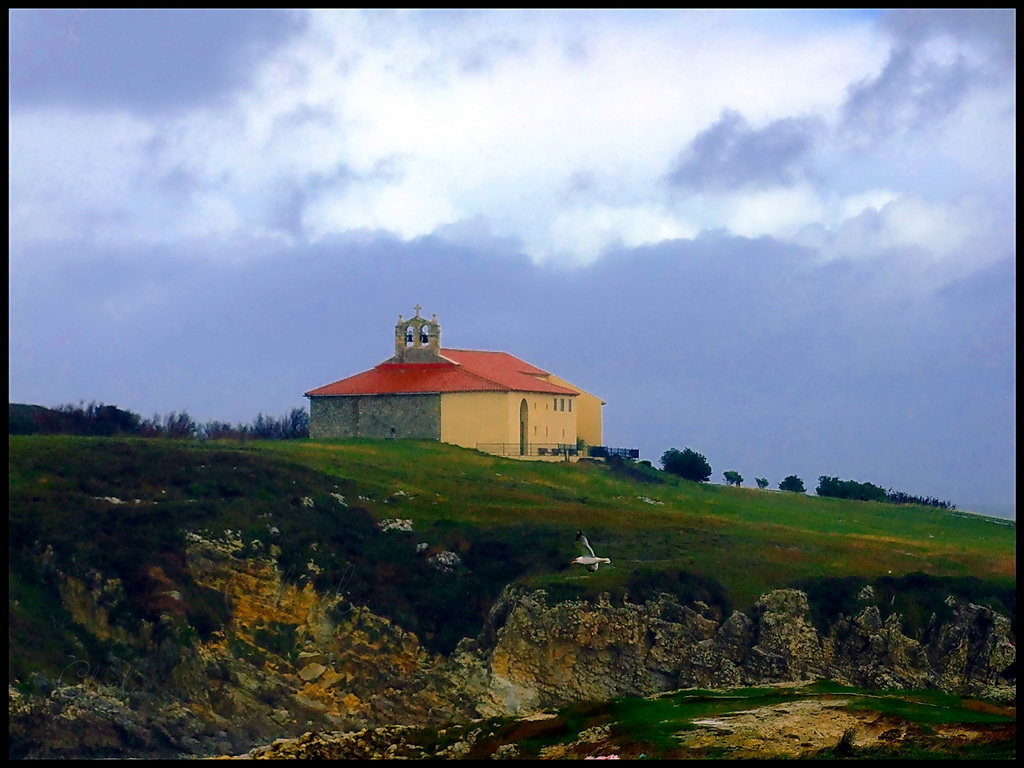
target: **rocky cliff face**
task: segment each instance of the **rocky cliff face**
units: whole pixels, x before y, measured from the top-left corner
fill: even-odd
[[[719,623],[705,605],[681,606],[666,596],[640,604],[564,602],[548,606],[544,594],[512,587],[495,608],[481,638],[461,645],[445,669],[459,690],[471,691],[480,716],[517,715],[578,701],[642,695],[689,687],[715,688],[822,679],[871,688],[937,688],[955,693],[976,695],[1015,685],[1015,644],[1009,621],[986,608],[952,600],[953,620],[930,629],[928,643],[903,634],[899,616],[892,614],[883,622],[877,606],[867,605],[855,617],[841,617],[823,636],[812,624],[806,594],[796,590],[776,590],[762,597],[749,615],[737,611]]]
[[[413,673],[423,673],[438,661],[421,648],[416,636],[360,606],[349,605],[341,593],[317,594],[306,574],[280,571],[272,551],[260,556],[244,553],[240,537],[230,535],[214,540],[193,534],[188,549],[188,570],[196,582],[223,601],[228,622],[204,641],[184,622],[171,585],[158,584],[154,599],[166,601],[159,641],[155,641],[153,624],[141,622],[135,632],[110,628],[109,612],[117,607],[118,589],[98,575],[87,583],[56,570],[60,594],[71,615],[94,636],[111,642],[109,664],[117,663],[122,672],[113,684],[84,662],[73,662],[57,679],[42,677],[9,687],[10,755],[18,757],[59,757],[161,756],[239,752],[258,743],[315,729],[343,729],[384,722],[366,702],[379,697],[390,718],[405,680]]]
[[[177,630],[158,632],[144,622],[135,633],[112,628],[108,616],[121,597],[120,587],[97,575],[88,581],[59,574],[62,598],[71,614],[97,636],[130,649],[139,666],[126,663],[122,686],[103,684],[71,674],[38,683],[30,694],[17,686],[9,687],[10,755],[20,757],[72,756],[85,757],[239,753],[256,744],[313,730],[346,731],[386,725],[432,725],[498,715],[522,715],[579,701],[651,694],[685,687],[719,687],[829,679],[864,687],[934,687],[958,693],[978,694],[1015,685],[1015,643],[1009,620],[983,607],[952,600],[950,621],[934,623],[921,638],[905,635],[898,615],[883,617],[866,590],[859,613],[841,617],[823,633],[813,625],[805,593],[783,589],[764,595],[749,613],[736,612],[722,621],[701,602],[685,607],[666,595],[640,603],[567,601],[549,605],[544,592],[509,586],[494,606],[479,638],[464,640],[448,659],[426,653],[414,635],[362,607],[349,605],[341,593],[318,594],[305,574],[281,573],[271,548],[262,555],[243,554],[241,541],[229,536],[216,541],[193,534],[188,550],[188,569],[195,581],[224,600],[226,624],[201,641],[183,619],[174,588],[161,573],[152,573],[153,599],[166,610],[161,621]]]

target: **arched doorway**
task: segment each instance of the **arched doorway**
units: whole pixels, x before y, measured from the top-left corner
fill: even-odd
[[[528,452],[528,416],[529,412],[526,398],[521,400],[520,411],[519,425],[520,439],[520,455],[525,456]]]

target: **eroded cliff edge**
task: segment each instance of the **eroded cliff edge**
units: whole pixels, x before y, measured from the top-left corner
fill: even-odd
[[[107,617],[123,596],[98,573],[88,580],[57,571],[63,601],[76,620],[114,648],[123,647],[121,684],[80,674],[73,661],[63,676],[9,687],[10,754],[17,757],[237,754],[257,744],[314,730],[345,730],[386,725],[433,725],[479,717],[524,714],[577,701],[639,696],[693,686],[710,688],[827,679],[872,688],[936,688],[960,694],[1015,696],[1015,637],[1008,617],[950,596],[943,616],[934,616],[922,630],[911,633],[897,613],[883,614],[869,586],[860,592],[857,610],[816,627],[805,592],[786,588],[764,595],[751,610],[722,617],[701,602],[683,606],[667,594],[643,601],[549,602],[545,593],[510,585],[496,602],[479,637],[464,640],[448,658],[426,652],[414,634],[360,606],[348,605],[342,591],[318,594],[310,580],[281,572],[272,552],[256,556],[230,537],[214,540],[192,534],[186,559],[191,578],[224,601],[228,619],[204,641],[182,619],[173,587],[153,574],[153,597],[166,607],[158,628],[143,622],[134,633],[114,632]]]
[[[706,605],[681,606],[667,595],[637,603],[613,604],[604,598],[594,604],[572,601],[547,605],[545,593],[510,586],[496,606],[480,639],[462,643],[445,669],[462,690],[472,690],[480,715],[520,714],[583,700],[601,700],[621,696],[640,696],[687,687],[715,688],[823,679],[870,688],[935,688],[960,694],[993,695],[1015,684],[1015,642],[1009,620],[989,609],[950,598],[951,619],[928,627],[920,639],[906,636],[896,613],[883,620],[877,606],[868,604],[854,617],[841,617],[823,634],[813,625],[806,593],[786,588],[764,595],[749,613],[735,612],[723,621],[716,620]],[[870,590],[865,590],[863,601],[871,600]]]

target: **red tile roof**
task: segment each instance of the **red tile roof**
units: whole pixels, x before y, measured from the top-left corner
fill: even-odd
[[[367,371],[306,392],[307,396],[394,394],[494,391],[515,391],[567,395],[577,395],[577,391],[550,383],[546,379],[546,372],[507,353],[482,351],[441,349],[441,355],[452,362],[428,363],[382,363]]]

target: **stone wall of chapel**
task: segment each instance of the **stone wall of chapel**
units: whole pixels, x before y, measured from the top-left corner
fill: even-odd
[[[310,398],[310,438],[366,437],[375,439],[403,438],[441,440],[441,400],[439,394],[405,394],[397,395],[322,396]]]

